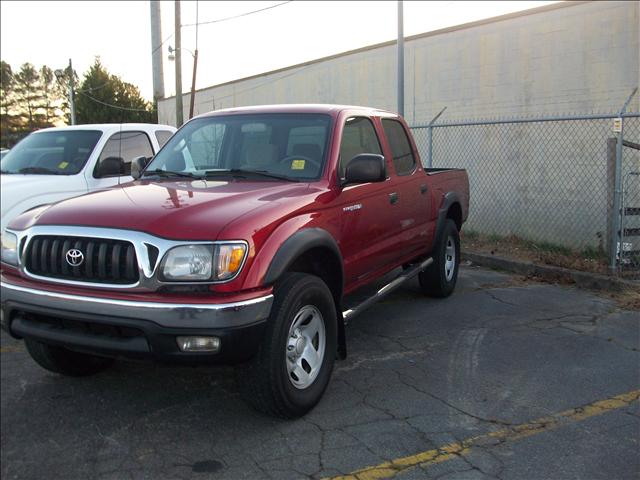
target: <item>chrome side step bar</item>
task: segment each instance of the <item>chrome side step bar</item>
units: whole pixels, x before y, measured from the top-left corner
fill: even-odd
[[[362,312],[391,293],[403,284],[417,275],[426,268],[433,263],[433,258],[430,257],[424,261],[405,271],[399,276],[381,288],[373,295],[354,307],[347,310],[342,313],[345,324],[354,317]]]

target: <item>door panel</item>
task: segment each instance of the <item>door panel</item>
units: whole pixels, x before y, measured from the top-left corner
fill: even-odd
[[[431,221],[431,198],[428,178],[423,171],[405,128],[400,121],[389,118],[384,118],[379,122],[384,134],[384,141],[385,155],[391,159],[393,170],[392,177],[399,193],[397,215],[397,222],[394,226],[395,248],[403,253],[403,257],[419,254],[431,248],[431,238],[433,226]]]
[[[383,182],[344,186],[337,200],[337,208],[341,208],[341,245],[345,266],[346,284],[360,281],[368,275],[385,266],[389,261],[390,254],[389,243],[393,236],[394,212],[396,205],[392,204],[390,196],[395,192],[392,179],[388,178]],[[346,119],[342,132],[338,175],[342,178],[348,162],[355,156],[362,153],[382,154],[382,149],[374,123],[367,117],[351,117]]]

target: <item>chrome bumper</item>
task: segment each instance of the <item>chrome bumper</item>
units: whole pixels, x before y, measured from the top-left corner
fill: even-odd
[[[182,328],[209,329],[242,327],[260,322],[269,316],[273,300],[273,294],[239,302],[220,304],[182,304],[132,301],[63,294],[42,290],[23,287],[0,281],[0,295],[2,306],[2,325],[6,328],[5,308],[9,305],[26,307],[31,306],[80,314],[89,313],[106,317],[142,320],[155,323],[166,328]]]

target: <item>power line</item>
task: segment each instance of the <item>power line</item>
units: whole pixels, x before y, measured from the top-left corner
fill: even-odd
[[[174,36],[174,33],[172,33],[167,37],[154,49],[153,49],[151,53],[153,54],[154,53],[158,50],[170,39]]]
[[[247,12],[240,14],[228,17],[203,22],[199,22],[188,24],[183,24],[182,27],[188,27],[218,23],[242,17],[261,12],[281,6],[290,3],[295,0],[288,0],[271,6],[256,10]]]
[[[75,93],[94,92],[92,91],[98,90],[106,86],[111,82],[107,82],[95,87],[91,87],[84,90],[75,90]]]
[[[123,107],[107,103],[97,99],[83,92],[80,91],[75,93],[79,93],[84,96],[95,102],[103,105],[109,107],[121,110],[130,111],[145,112],[149,112],[149,110],[143,109],[139,109],[127,107]]]
[[[310,67],[315,65],[305,65],[292,72],[274,79],[271,79],[261,83],[245,89],[239,90],[227,95],[219,97],[214,96],[214,100],[217,101],[232,97],[236,95],[248,92],[281,80],[298,74]],[[209,100],[206,101],[200,102],[199,101],[198,105],[208,104]]]

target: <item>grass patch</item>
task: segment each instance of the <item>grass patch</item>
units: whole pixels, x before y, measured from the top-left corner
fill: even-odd
[[[463,230],[461,235],[462,249],[470,252],[490,254],[540,264],[557,266],[579,270],[605,274],[608,272],[608,260],[606,252],[599,248],[590,246],[580,250],[570,248],[565,246],[544,241],[536,241],[512,235],[483,234],[473,230]]]

